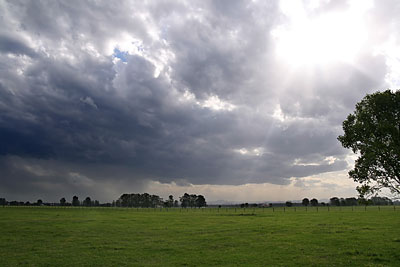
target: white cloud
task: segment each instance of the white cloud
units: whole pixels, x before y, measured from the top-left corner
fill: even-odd
[[[257,148],[248,149],[246,148],[234,149],[234,152],[238,153],[242,155],[253,156],[260,156],[264,154],[265,149],[262,147],[255,147]]]
[[[236,106],[226,101],[221,100],[217,95],[213,95],[211,96],[202,102],[199,103],[202,107],[211,109],[212,110],[219,111],[223,110],[230,111],[234,110],[236,107]]]

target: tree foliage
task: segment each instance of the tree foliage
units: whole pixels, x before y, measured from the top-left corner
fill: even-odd
[[[73,206],[80,206],[80,202],[78,197],[77,196],[73,196],[72,203]]]
[[[351,148],[353,152],[358,154],[359,156],[355,163],[354,169],[349,172],[349,176],[356,182],[361,183],[357,188],[361,197],[378,192],[383,188],[389,188],[393,194],[400,195],[400,91],[392,92],[388,90],[384,92],[378,92],[366,96],[357,104],[354,114],[350,114],[343,123],[344,135],[338,137],[338,139],[345,148]]]
[[[152,207],[152,208],[156,207],[161,206],[163,205],[163,201],[162,198],[157,195],[151,195],[147,193],[139,194],[140,193],[135,194],[134,193],[130,194],[123,194],[117,201],[117,206],[128,207],[142,207],[147,208]]]
[[[302,205],[307,206],[308,206],[310,202],[308,198],[304,198],[302,201]]]
[[[333,197],[331,198],[330,199],[330,205],[335,206],[340,206],[340,199],[337,197]]]
[[[184,193],[184,195],[180,197],[181,207],[187,208],[188,207],[205,207],[206,205],[206,201],[204,196],[200,195]]]
[[[314,198],[310,200],[310,202],[311,206],[317,206],[318,204],[318,200]]]
[[[86,197],[84,201],[83,202],[83,206],[92,206],[92,201],[90,197]]]

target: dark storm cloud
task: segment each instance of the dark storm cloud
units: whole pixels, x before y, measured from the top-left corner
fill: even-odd
[[[26,55],[31,57],[35,57],[35,52],[22,41],[12,37],[13,36],[1,35],[0,36],[0,51],[3,53],[10,53],[18,55]]]
[[[304,80],[308,73],[302,70],[291,76],[275,56],[270,31],[286,19],[279,11],[279,2],[253,3],[246,1],[201,1],[195,2],[159,1],[146,4],[140,2],[45,1],[12,1],[0,3],[1,20],[4,27],[0,34],[0,136],[1,192],[17,195],[33,191],[56,197],[53,190],[111,195],[129,185],[141,188],[146,180],[155,180],[163,182],[184,181],[195,184],[229,184],[262,183],[288,184],[292,178],[346,169],[345,152],[336,141],[341,122],[363,95],[382,86],[386,71],[385,58],[366,54],[357,59],[362,68],[344,64],[318,70],[311,83]],[[234,108],[221,108],[222,103],[229,103]],[[383,10],[375,20],[382,20]],[[340,5],[325,8],[344,8]],[[284,119],[275,114],[280,111]]]

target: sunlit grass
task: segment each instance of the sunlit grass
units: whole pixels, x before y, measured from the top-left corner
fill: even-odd
[[[237,265],[260,266],[270,265],[297,266],[396,266],[400,261],[400,206],[395,210],[389,207],[368,207],[365,212],[364,207],[329,208],[325,207],[313,208],[281,208],[217,209],[168,209],[85,208],[8,207],[0,208],[0,266],[41,265],[68,266],[77,265],[81,266],[112,265],[162,266]]]

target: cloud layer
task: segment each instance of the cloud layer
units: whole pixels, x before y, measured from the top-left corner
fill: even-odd
[[[354,56],[353,62],[333,61],[328,64],[296,67],[276,53],[278,45],[272,33],[283,27],[290,28],[294,20],[283,1],[150,1],[121,1],[117,3],[105,1],[0,1],[0,93],[0,193],[13,197],[45,195],[55,199],[59,192],[89,194],[105,199],[118,196],[121,191],[140,191],[151,181],[180,184],[237,185],[252,183],[290,184],[297,178],[344,170],[348,167],[347,153],[335,139],[341,132],[341,123],[365,94],[392,86],[396,76],[396,59],[393,48],[399,45],[397,1],[377,1],[366,8],[361,18],[369,30],[367,38]],[[324,1],[317,7],[310,2],[301,5],[302,14],[309,18],[316,18],[351,9],[351,2]]]

